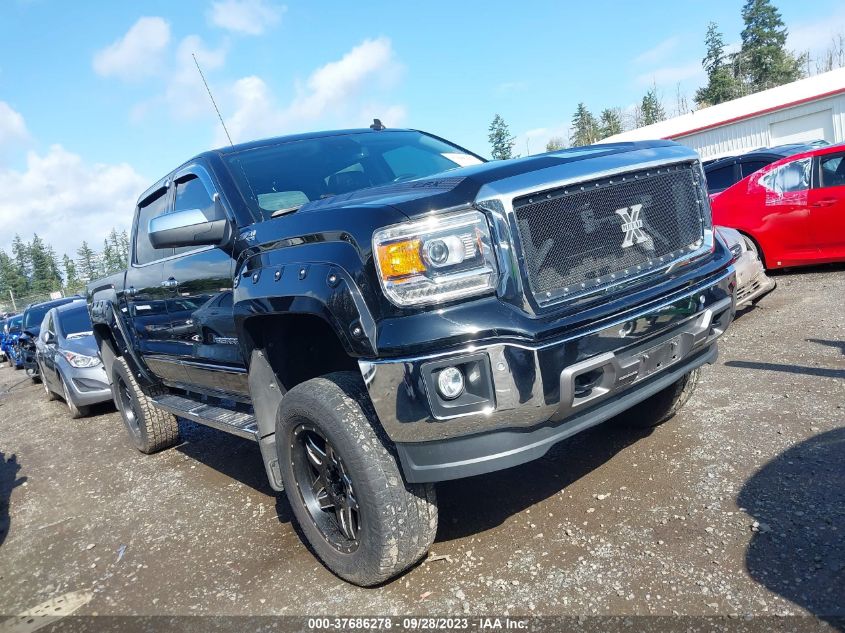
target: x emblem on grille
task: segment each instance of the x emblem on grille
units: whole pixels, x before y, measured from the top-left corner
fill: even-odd
[[[639,219],[640,213],[642,209],[642,204],[636,204],[631,206],[616,210],[615,213],[621,217],[622,221],[621,229],[625,233],[625,237],[622,243],[622,248],[627,248],[633,245],[647,241],[649,238],[642,229],[643,225],[643,221]]]

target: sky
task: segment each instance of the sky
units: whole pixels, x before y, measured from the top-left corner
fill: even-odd
[[[564,135],[580,100],[595,113],[606,107],[631,107],[654,83],[670,116],[675,110],[679,91],[689,102],[705,78],[701,66],[707,22],[716,21],[731,46],[740,42],[742,0],[554,1],[373,2],[245,0],[201,0],[122,2],[83,0],[0,0],[0,248],[7,249],[15,232],[28,241],[35,231],[62,253],[73,254],[84,239],[98,249],[110,228],[128,229],[137,196],[152,183],[198,152],[226,144],[226,138],[191,57],[196,55],[235,142],[308,130],[365,127],[377,116],[389,127],[411,127],[431,132],[488,156],[487,128],[497,112],[509,125],[519,154],[542,152],[549,137]],[[836,32],[845,32],[845,7],[840,0],[774,0],[790,30],[789,46],[797,51],[824,49]]]

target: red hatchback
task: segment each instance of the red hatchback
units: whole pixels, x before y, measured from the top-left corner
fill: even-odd
[[[714,224],[735,228],[745,235],[751,248],[756,249],[766,268],[775,268],[841,261],[845,261],[845,146],[839,145],[820,148],[794,155],[772,163],[711,198]]]

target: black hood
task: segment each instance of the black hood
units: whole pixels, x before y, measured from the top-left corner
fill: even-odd
[[[383,206],[390,205],[411,218],[437,209],[443,209],[471,203],[483,186],[497,181],[527,173],[599,157],[651,148],[677,145],[670,141],[645,141],[629,143],[617,143],[583,147],[502,161],[492,161],[467,167],[458,168],[423,178],[363,189],[307,203],[298,210],[298,214],[309,212],[350,207]]]

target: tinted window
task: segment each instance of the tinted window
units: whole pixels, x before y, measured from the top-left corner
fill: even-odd
[[[207,219],[214,219],[214,205],[210,195],[201,181],[196,176],[192,176],[177,183],[174,207],[174,211],[198,209],[202,210]]]
[[[40,306],[27,309],[24,315],[23,329],[29,329],[35,327],[40,327],[41,324],[46,314],[52,306],[46,305],[48,306]]]
[[[832,187],[845,186],[845,156],[840,155],[831,155],[821,158],[821,187]]]
[[[746,177],[764,167],[773,161],[757,160],[755,161],[749,161],[741,163],[741,174],[743,178]]]
[[[810,181],[812,158],[805,158],[788,163],[773,170],[760,179],[760,183],[768,189],[777,193],[785,193],[803,191],[809,189],[810,185]]]
[[[716,191],[728,188],[734,183],[734,164],[711,170],[706,172],[706,177],[708,189],[712,191]]]
[[[149,221],[153,218],[164,213],[167,208],[167,191],[163,188],[153,199],[145,201],[143,206],[139,207],[138,218],[138,223],[136,231],[135,264],[146,264],[172,255],[174,249],[170,248],[155,249],[150,242],[148,234]]]
[[[233,308],[233,292],[224,292],[221,296],[219,302],[219,308]]]
[[[20,333],[21,329],[22,317],[15,317],[17,318],[10,319],[8,323],[9,329],[10,334]]]
[[[81,307],[63,311],[57,314],[57,319],[59,328],[62,334],[66,337],[73,334],[92,331],[92,326],[87,308],[84,306],[79,306]]]
[[[421,177],[467,165],[480,163],[479,159],[452,145],[419,132],[409,131],[383,131],[376,133],[359,133],[295,141],[241,151],[225,157],[238,186],[256,218],[268,218],[275,211],[366,188]]]

